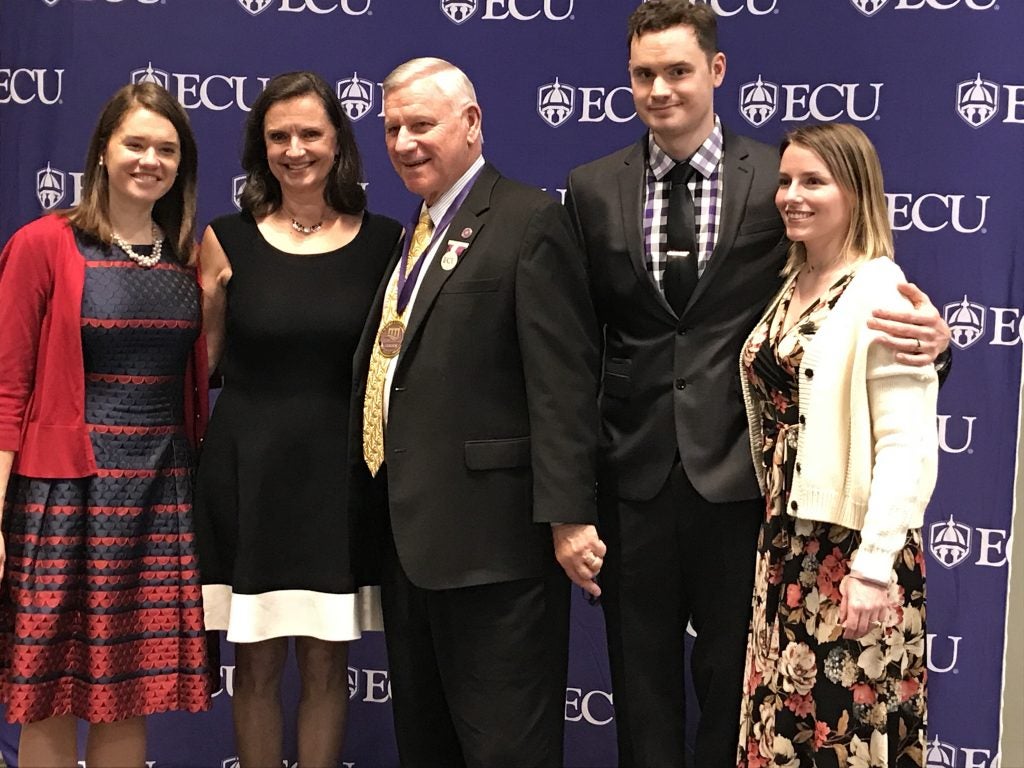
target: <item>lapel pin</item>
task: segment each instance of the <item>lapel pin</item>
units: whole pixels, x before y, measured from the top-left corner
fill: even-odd
[[[451,271],[457,265],[459,256],[468,247],[468,243],[454,240],[449,240],[447,244],[446,251],[443,255],[440,262],[441,268],[446,271]]]

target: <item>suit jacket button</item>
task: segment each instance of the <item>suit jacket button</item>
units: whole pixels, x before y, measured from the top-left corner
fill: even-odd
[[[683,336],[687,335],[687,334],[690,329],[687,327],[682,327],[677,330],[679,335],[683,335]]]
[[[675,386],[677,390],[681,390],[685,389],[687,383],[685,378],[678,378],[675,382]]]

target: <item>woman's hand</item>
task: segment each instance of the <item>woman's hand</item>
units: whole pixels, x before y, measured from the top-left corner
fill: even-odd
[[[840,592],[842,597],[840,605],[840,623],[844,628],[843,637],[847,639],[859,639],[876,627],[883,625],[889,610],[888,585],[863,580],[849,573],[840,584]]]

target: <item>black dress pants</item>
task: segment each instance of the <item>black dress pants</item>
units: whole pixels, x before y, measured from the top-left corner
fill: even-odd
[[[719,504],[706,501],[695,490],[677,460],[664,487],[651,501],[626,501],[611,495],[600,498],[600,533],[609,548],[601,575],[621,768],[679,768],[687,764],[700,768],[728,768],[735,765],[746,643],[751,608],[756,542],[764,511],[764,499]],[[686,756],[684,635],[689,621],[697,632],[690,665],[700,712],[693,762]]]
[[[391,673],[392,703],[400,763],[405,768],[556,768],[563,763],[564,711],[568,656],[570,582],[552,556],[550,572],[543,577],[446,590],[425,590],[413,584],[402,569],[390,530],[386,536],[381,588],[386,642]]]

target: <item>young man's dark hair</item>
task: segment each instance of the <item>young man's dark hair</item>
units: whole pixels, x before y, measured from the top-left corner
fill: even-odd
[[[692,3],[688,0],[652,0],[639,6],[628,19],[627,50],[634,39],[650,32],[656,32],[678,26],[687,26],[693,29],[699,46],[709,58],[718,52],[717,43],[717,20],[713,9],[708,5]]]

